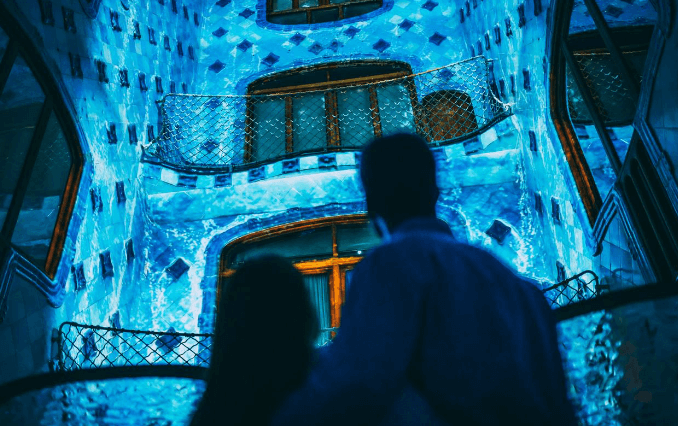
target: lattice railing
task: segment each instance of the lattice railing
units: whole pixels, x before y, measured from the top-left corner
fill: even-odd
[[[609,286],[601,285],[598,277],[593,271],[587,270],[575,275],[561,282],[547,288],[542,291],[553,308],[563,307],[569,304],[596,297],[606,290],[609,290]]]
[[[199,366],[207,366],[211,355],[212,336],[208,334],[178,333],[173,331],[163,332],[131,330],[79,324],[65,321],[59,328],[59,357],[56,368],[60,370],[72,370],[86,368],[95,368],[111,366],[142,365],[171,364]]]
[[[480,56],[430,71],[387,80],[291,93],[276,93],[263,95],[221,96],[169,94],[161,101],[161,131],[145,150],[145,161],[158,163],[181,170],[212,171],[240,169],[282,158],[308,153],[358,149],[375,137],[400,131],[417,132],[433,145],[459,141],[480,133],[510,113],[510,109],[497,98],[490,88],[489,60]]]
[[[63,322],[59,328],[58,339],[59,351],[55,369],[63,371],[114,366],[145,365],[172,365],[209,366],[213,336],[209,334],[180,333],[173,331],[161,332],[123,329],[79,324],[71,322]],[[337,328],[320,329],[316,345],[321,346],[329,342]]]

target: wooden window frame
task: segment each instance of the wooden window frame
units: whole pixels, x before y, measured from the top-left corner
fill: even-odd
[[[364,257],[360,256],[353,256],[339,257],[337,241],[337,226],[363,224],[368,222],[367,216],[363,214],[351,215],[316,219],[286,224],[252,233],[239,238],[228,244],[222,251],[220,263],[216,302],[218,307],[222,287],[227,279],[235,273],[235,269],[229,269],[228,264],[230,251],[242,244],[254,243],[290,233],[328,227],[332,227],[332,254],[330,258],[294,262],[294,266],[304,275],[329,273],[329,287],[331,328],[340,327],[341,319],[341,309],[345,300],[346,282],[346,272],[352,269]]]
[[[575,61],[574,52],[580,50],[576,45],[577,35],[570,36],[569,30],[574,0],[560,0],[556,6],[551,57],[551,65],[549,73],[550,89],[549,94],[550,114],[572,173],[590,224],[593,228],[598,217],[603,202],[569,116],[568,102],[566,90],[566,67],[569,66],[611,165],[615,173],[619,177],[622,165],[611,139],[606,129],[606,124],[598,111],[593,98],[586,85],[584,76]],[[612,31],[608,26],[600,10],[594,0],[583,0],[596,26],[592,32],[601,38],[604,46],[611,55],[628,89],[637,97],[639,89],[637,77],[623,56],[620,48],[615,42],[613,33],[621,30]]]
[[[72,215],[83,170],[84,160],[80,145],[77,127],[61,95],[61,90],[36,47],[29,42],[30,38],[16,21],[11,17],[11,13],[0,3],[0,25],[9,38],[9,43],[0,63],[0,95],[4,89],[16,59],[21,56],[43,91],[45,98],[12,199],[0,234],[0,254],[3,258],[9,249],[21,253],[21,249],[16,248],[11,242],[20,211],[27,192],[31,174],[35,165],[48,120],[53,113],[61,128],[71,156],[71,164],[45,262],[44,271],[48,278],[54,279],[62,256],[68,228]],[[34,265],[42,270],[42,266]]]
[[[279,96],[285,100],[285,156],[292,156],[300,153],[294,153],[293,118],[293,95],[310,92],[324,92],[325,97],[326,137],[325,151],[332,151],[341,150],[340,126],[338,108],[337,91],[347,87],[366,85],[369,93],[371,118],[375,138],[382,136],[382,127],[376,90],[375,86],[370,84],[406,77],[412,75],[411,67],[406,63],[395,61],[351,61],[353,62],[330,63],[284,71],[253,81],[250,86],[268,82],[300,72],[326,70],[328,81],[317,83],[277,87],[264,89],[248,89],[248,95],[256,96],[260,95]],[[330,80],[329,71],[335,67],[351,65],[356,67],[374,65],[391,66],[402,70],[382,74],[338,80]],[[274,161],[275,158],[253,161],[253,147],[256,142],[253,130],[255,118],[253,97],[248,97],[246,109],[246,132],[244,152],[244,162],[250,165],[262,162]],[[409,79],[405,79],[404,85],[409,94],[415,122],[419,124],[418,103],[415,84]]]
[[[383,6],[383,0],[346,0],[341,3],[330,3],[330,0],[318,0],[319,6],[303,7],[300,6],[300,0],[292,0],[292,8],[287,10],[275,11],[273,8],[273,0],[267,0],[266,7],[266,16],[269,23],[271,17],[280,17],[301,12],[305,12],[306,16],[306,22],[298,24],[281,24],[284,25],[294,25],[317,24],[312,22],[312,12],[322,10],[326,10],[338,8],[338,17],[336,21],[325,21],[328,22],[336,22],[344,19],[344,8],[349,5],[379,3],[379,7],[374,10],[377,10]]]

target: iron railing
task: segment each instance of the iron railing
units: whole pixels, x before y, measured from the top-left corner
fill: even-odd
[[[359,149],[372,138],[400,131],[416,132],[434,145],[445,144],[463,140],[478,134],[510,114],[510,108],[501,102],[491,90],[489,60],[480,56],[429,71],[386,80],[358,83],[294,92],[223,96],[167,94],[160,103],[161,130],[145,149],[144,161],[163,165],[177,170],[207,173],[236,170],[300,154]]]
[[[208,367],[211,354],[213,334],[180,333],[172,330],[165,332],[135,330],[79,324],[72,322],[63,322],[59,328],[57,340],[58,346],[58,356],[53,368],[60,371],[117,366],[158,365],[183,365]],[[322,329],[316,342],[318,346],[328,344],[337,328]]]
[[[599,283],[599,278],[593,271],[585,270],[561,282],[542,290],[545,296],[553,308],[560,308],[568,305],[597,297],[604,291],[609,289],[609,285],[604,285]]]

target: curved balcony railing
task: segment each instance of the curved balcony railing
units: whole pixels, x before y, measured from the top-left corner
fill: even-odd
[[[561,282],[542,290],[542,292],[553,308],[560,308],[569,305],[573,303],[598,297],[604,291],[610,289],[608,285],[601,285],[598,277],[593,271],[585,270]]]
[[[161,101],[161,130],[145,149],[143,161],[162,165],[181,171],[212,173],[244,169],[260,164],[305,154],[359,149],[372,138],[400,131],[416,132],[434,145],[458,142],[479,134],[500,120],[510,115],[510,109],[493,94],[488,59],[479,56],[436,69],[393,79],[292,93],[277,93],[261,95],[221,96],[169,94]]]

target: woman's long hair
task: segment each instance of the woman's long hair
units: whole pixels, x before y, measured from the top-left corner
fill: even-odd
[[[319,332],[318,321],[302,276],[290,262],[280,256],[266,256],[245,262],[225,284],[219,305],[210,369],[206,391],[191,426],[219,424],[224,425],[264,425],[268,423],[273,412],[283,399],[303,382],[311,365],[314,342]]]

